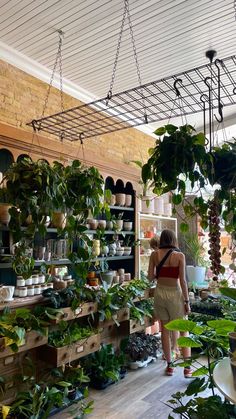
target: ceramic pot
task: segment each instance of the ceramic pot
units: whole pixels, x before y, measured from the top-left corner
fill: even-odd
[[[120,247],[116,249],[116,256],[123,256],[124,252],[124,247]]]
[[[98,282],[99,284],[98,279],[99,278],[91,278],[87,280],[89,281],[88,282],[90,286],[98,286]]]
[[[98,220],[94,219],[90,219],[92,220],[89,220],[89,225],[91,230],[96,230],[98,226]]]
[[[132,203],[132,195],[126,194],[125,197],[125,205],[126,207],[130,207]]]
[[[100,254],[100,240],[93,240],[92,253],[93,256],[99,256]]]
[[[112,221],[108,221],[107,220],[106,225],[107,230],[112,230],[113,228],[113,222]]]
[[[113,229],[116,231],[121,231],[123,227],[123,220],[115,220],[113,223]]]
[[[164,215],[170,217],[172,216],[172,204],[170,203],[164,203]]]
[[[133,226],[133,223],[130,221],[124,221],[123,224],[123,229],[126,231],[131,231]]]
[[[153,197],[149,196],[145,196],[142,198],[141,209],[142,213],[145,213],[150,214],[154,213],[154,201]]]
[[[116,205],[119,206],[125,206],[126,199],[126,195],[121,193],[118,193],[114,196],[116,196]]]
[[[116,204],[116,195],[113,195],[111,196],[110,205],[113,206]]]
[[[98,228],[106,229],[106,224],[107,224],[106,220],[98,220]]]
[[[107,256],[109,252],[109,247],[107,245],[103,245],[102,247],[101,245],[101,249],[100,252],[101,256]]]
[[[9,209],[11,208],[11,205],[2,203],[0,203],[0,223],[8,226],[10,219]]]
[[[100,273],[101,279],[101,280],[105,282],[109,285],[111,285],[113,280],[114,275],[114,271],[108,271],[106,272],[102,272]]]
[[[53,212],[52,217],[51,223],[53,227],[58,228],[62,228],[63,230],[66,226],[67,219],[67,215],[64,213],[57,211],[59,212]]]
[[[204,283],[205,278],[206,268],[204,267],[187,265],[186,268],[188,282],[192,284],[199,284]]]
[[[116,250],[117,248],[116,243],[111,243],[109,246],[109,256],[114,256],[116,254]]]
[[[132,248],[128,246],[126,246],[125,248],[124,246],[124,250],[123,255],[125,256],[129,256],[131,253]]]
[[[163,215],[164,213],[164,201],[162,197],[157,197],[156,199],[155,197],[154,204],[154,210],[155,214],[159,215]]]

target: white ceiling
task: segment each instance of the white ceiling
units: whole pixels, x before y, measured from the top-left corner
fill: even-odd
[[[58,35],[56,31],[60,29],[65,33],[63,43],[63,75],[65,79],[65,91],[71,88],[70,94],[87,100],[106,96],[109,88],[123,10],[124,0],[0,0],[0,57],[28,72],[48,81],[54,63],[58,42]],[[207,63],[205,51],[210,48],[217,50],[219,59],[235,54],[236,36],[236,26],[234,4],[233,0],[130,0],[129,4],[141,73],[142,83],[153,81]],[[121,46],[114,88],[114,94],[139,85],[133,55],[131,40],[127,20],[126,21]],[[227,116],[226,125],[232,125],[234,107],[228,107],[226,111]],[[191,116],[189,122],[201,125],[201,117]]]

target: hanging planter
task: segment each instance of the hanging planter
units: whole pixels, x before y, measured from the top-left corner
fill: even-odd
[[[210,226],[210,259],[212,263],[211,267],[216,279],[219,273],[223,271],[220,260],[220,234],[219,227],[220,217],[224,219],[226,231],[230,233],[236,230],[236,144],[235,140],[220,147],[213,148],[212,150],[208,151],[206,146],[207,142],[203,133],[196,134],[194,128],[190,125],[185,125],[179,128],[173,125],[169,124],[156,130],[154,134],[164,137],[158,139],[154,148],[149,151],[150,156],[147,162],[142,168],[142,179],[145,185],[150,181],[153,186],[153,192],[158,195],[168,192],[172,192],[172,201],[175,206],[182,205],[186,218],[189,218],[194,215],[199,215],[201,219],[201,225],[204,229]],[[206,199],[202,194],[201,190],[209,184],[217,188],[212,199]],[[192,189],[199,192],[199,196],[194,199],[193,204],[188,201],[186,187],[186,183],[190,184]],[[180,226],[182,232],[186,232],[188,228],[187,222],[183,222]]]

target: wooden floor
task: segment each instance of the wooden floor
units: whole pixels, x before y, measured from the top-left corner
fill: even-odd
[[[176,368],[174,376],[170,377],[164,375],[165,362],[159,359],[155,362],[150,364],[145,368],[141,368],[134,371],[129,371],[126,377],[118,383],[114,384],[102,391],[90,390],[91,397],[94,401],[94,410],[92,414],[85,417],[89,419],[168,419],[168,414],[172,411],[163,403],[171,398],[172,394],[178,391],[183,391],[191,380],[184,378],[183,372],[183,368]],[[53,416],[53,419],[71,419],[77,415],[70,414],[71,408],[66,411],[64,411],[57,415]]]

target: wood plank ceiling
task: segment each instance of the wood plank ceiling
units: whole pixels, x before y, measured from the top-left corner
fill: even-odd
[[[63,44],[63,75],[69,80],[98,98],[106,96],[109,87],[123,11],[123,0],[0,0],[0,40],[6,44],[49,69],[53,68],[57,47],[58,37],[56,30],[61,29],[65,34]],[[130,0],[129,4],[140,68],[143,83],[155,80],[207,63],[204,52],[211,47],[217,50],[219,59],[235,54],[236,36],[236,28],[234,4],[233,0]],[[114,93],[119,92],[137,86],[138,82],[128,24],[126,20],[121,46],[114,89]]]

